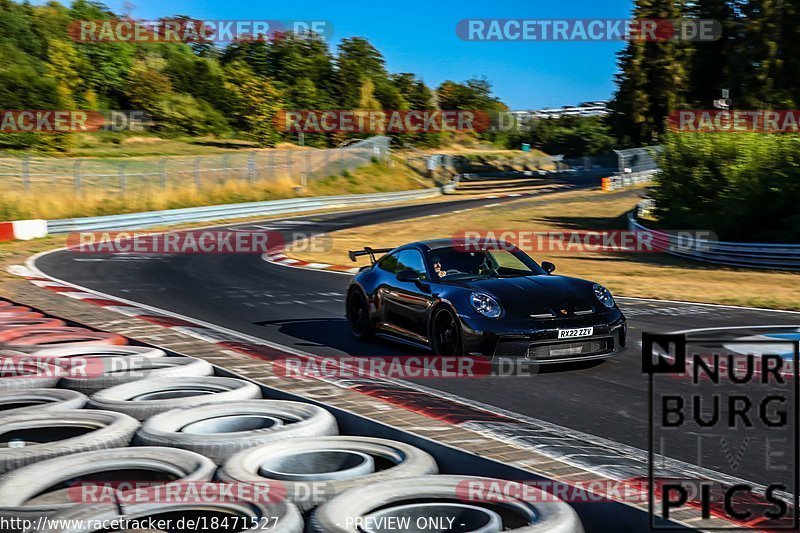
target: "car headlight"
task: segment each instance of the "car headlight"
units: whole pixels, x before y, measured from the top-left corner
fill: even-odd
[[[470,301],[473,308],[480,314],[489,318],[499,318],[502,314],[502,308],[498,302],[493,297],[483,293],[472,293],[470,296]]]
[[[611,308],[615,307],[615,302],[611,293],[608,289],[598,284],[593,284],[593,291],[595,295],[606,307]]]

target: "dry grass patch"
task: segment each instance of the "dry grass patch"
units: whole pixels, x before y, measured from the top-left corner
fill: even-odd
[[[550,260],[556,263],[560,274],[593,279],[608,286],[617,295],[784,309],[800,310],[800,274],[728,268],[683,260],[662,254],[604,253],[550,253],[530,252],[537,261]],[[424,239],[448,237],[468,229],[495,230],[592,230],[625,229],[624,213],[634,208],[639,198],[635,191],[608,193],[595,191],[558,193],[539,200],[526,200],[449,215],[375,225],[333,233],[332,249],[322,253],[295,253],[291,255],[300,259],[338,264],[348,264],[347,251],[369,245],[375,247],[389,247]]]
[[[73,189],[52,187],[47,193],[0,192],[0,220],[14,220],[35,218],[56,219],[140,212],[188,207],[272,200],[304,196],[314,196],[398,191],[431,187],[433,182],[421,180],[416,173],[404,165],[390,166],[378,163],[371,163],[353,171],[309,182],[308,191],[297,190],[297,181],[286,178],[252,183],[245,180],[229,180],[197,188],[193,180],[187,180],[183,185],[164,187],[133,187],[124,194],[90,189],[78,195]]]

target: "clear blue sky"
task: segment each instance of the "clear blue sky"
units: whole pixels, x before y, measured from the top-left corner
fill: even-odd
[[[496,94],[513,109],[535,108],[566,105],[586,100],[608,99],[614,91],[613,76],[616,70],[616,53],[621,47],[621,42],[466,42],[458,38],[454,29],[459,20],[470,18],[605,18],[610,19],[629,18],[633,0],[483,0],[397,0],[393,1],[275,0],[106,0],[106,4],[116,12],[123,12],[125,2],[136,19],[152,19],[174,15],[188,15],[198,19],[264,19],[268,20],[309,19],[330,21],[334,28],[333,43],[344,37],[363,36],[370,40],[384,55],[390,72],[414,72],[433,88],[446,79],[459,81],[476,76],[486,76],[492,83]]]

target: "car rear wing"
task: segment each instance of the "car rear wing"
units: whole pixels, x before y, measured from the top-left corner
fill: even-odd
[[[394,248],[384,248],[374,249],[370,247],[365,247],[361,250],[350,250],[348,253],[350,260],[354,262],[356,261],[357,257],[368,255],[372,264],[376,262],[375,254],[383,254],[389,252]]]

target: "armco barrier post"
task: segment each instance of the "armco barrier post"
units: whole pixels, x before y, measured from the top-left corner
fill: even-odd
[[[301,186],[305,189],[308,185],[308,177],[311,171],[311,152],[307,151],[305,154],[305,170],[302,176]]]
[[[76,196],[81,194],[81,159],[76,159],[74,163],[74,189]]]
[[[28,191],[30,187],[30,170],[29,172],[30,156],[25,156],[22,160],[22,172],[23,190]]]
[[[268,179],[270,182],[274,182],[276,177],[275,164],[275,151],[273,150],[269,152],[268,161]]]
[[[195,158],[194,165],[194,177],[196,190],[200,191],[201,187],[200,172],[200,167],[202,158],[203,157],[199,156]]]
[[[159,161],[159,172],[161,188],[163,189],[166,188],[166,182],[167,178],[165,168],[166,162],[166,158],[161,158]]]
[[[255,163],[256,152],[251,152],[248,157],[247,171],[248,173],[248,180],[251,184],[255,183],[256,179],[256,161]]]
[[[119,182],[120,190],[121,194],[125,194],[126,190],[126,179],[125,168],[128,163],[123,161],[119,163]]]

